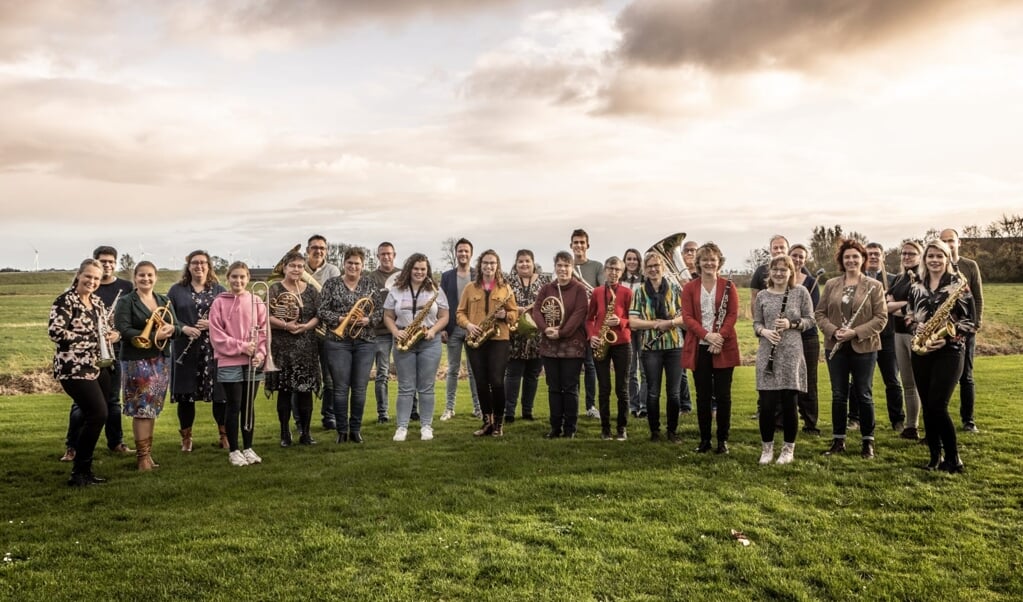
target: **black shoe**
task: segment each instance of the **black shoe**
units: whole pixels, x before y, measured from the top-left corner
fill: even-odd
[[[695,448],[694,452],[699,454],[708,453],[712,448],[710,441],[701,441],[697,448]]]
[[[515,420],[515,416],[513,415],[505,415],[503,420],[505,425],[506,424],[510,424],[514,422]]]
[[[822,455],[829,456],[831,455],[842,454],[846,452],[845,439],[834,438],[832,444],[829,449],[823,452]]]
[[[902,430],[899,436],[900,438],[910,440],[918,440],[919,436],[917,428],[911,427],[907,427]]]
[[[324,419],[322,422],[322,426],[324,430],[330,431],[334,431],[337,427],[336,422],[332,419]]]
[[[666,437],[667,441],[673,444],[680,444],[682,441],[676,432],[667,432]]]
[[[291,432],[290,427],[286,426],[281,427],[280,440],[280,445],[283,449],[291,446],[293,441]]]
[[[90,478],[90,475],[86,473],[72,473],[67,482],[68,487],[85,487],[104,482],[106,479],[94,480],[96,477]]]
[[[362,444],[364,441],[361,435],[360,431],[351,431],[349,435],[348,439],[350,443]]]
[[[86,474],[86,478],[93,484],[102,484],[107,482],[106,478],[99,477],[95,475],[91,472]]]
[[[661,436],[659,431],[653,431],[650,435],[650,441],[653,442],[657,442],[661,440]]]
[[[627,440],[627,431],[625,427],[620,427],[617,429],[617,433],[614,439],[618,441],[623,441]]]
[[[383,415],[378,417],[378,423],[381,424],[388,423],[390,419],[389,420],[389,416],[385,415]]]
[[[932,472],[938,470],[943,463],[942,459],[940,457],[936,459],[932,459],[929,463],[920,467],[922,469],[926,471]]]
[[[420,415],[417,411],[413,411],[410,415],[410,420],[413,421],[420,421]]]
[[[965,468],[963,463],[959,462],[954,463],[946,461],[939,466],[939,470],[946,472],[950,474],[961,474],[965,472]]]
[[[575,439],[576,437],[576,433],[577,432],[573,431],[571,432],[567,432],[562,435],[562,438],[571,439]]]
[[[729,450],[726,440],[718,443],[715,454],[729,454]]]
[[[308,431],[301,431],[299,439],[299,444],[304,445],[315,445],[317,442],[311,437],[311,433]]]
[[[979,433],[980,431],[974,422],[969,422],[965,423],[962,430],[966,432],[973,433]]]
[[[870,440],[866,440],[862,442],[861,457],[865,459],[872,459],[875,457],[874,442]]]
[[[610,429],[602,429],[601,434],[601,439],[606,441],[612,439]]]
[[[808,426],[804,426],[802,429],[802,433],[808,436],[821,436],[821,432],[818,428]]]
[[[336,439],[336,443],[339,444],[347,443],[349,439],[349,432],[338,432]]]
[[[544,436],[545,439],[551,439],[560,438],[561,436],[561,432],[556,430],[552,430],[547,433]]]
[[[522,414],[521,419],[527,421],[534,421],[534,416],[530,413],[526,413]]]
[[[643,418],[647,417],[648,413],[647,410],[643,409],[638,411],[637,410],[636,417],[639,418]]]

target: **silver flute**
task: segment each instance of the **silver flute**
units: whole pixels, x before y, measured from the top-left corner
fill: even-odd
[[[840,329],[849,329],[855,321],[872,294],[874,289],[874,284],[868,284],[867,290],[863,300],[849,319],[844,321]],[[844,341],[838,341],[828,354],[826,359],[831,360],[839,349],[843,346]]]

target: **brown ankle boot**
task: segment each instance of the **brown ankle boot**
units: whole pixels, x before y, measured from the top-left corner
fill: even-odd
[[[493,420],[493,428],[490,436],[499,437],[503,436],[503,414],[499,413],[494,415]]]
[[[225,425],[218,425],[219,437],[219,441],[213,444],[214,447],[218,447],[222,449],[229,449],[229,443],[227,438],[226,427]]]
[[[149,471],[157,466],[153,461],[151,457],[151,448],[152,438],[146,439],[136,439],[136,446],[137,470],[142,471]]]
[[[192,442],[192,428],[190,427],[185,429],[180,429],[179,432],[181,435],[182,439],[181,452],[191,452],[193,447]]]

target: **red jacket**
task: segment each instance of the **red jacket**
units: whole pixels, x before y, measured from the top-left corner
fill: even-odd
[[[717,321],[717,314],[720,310],[726,287],[728,288],[728,301],[724,319],[717,332],[725,338],[721,354],[713,355],[713,367],[718,369],[738,366],[741,363],[735,327],[737,321],[739,300],[736,286],[726,279],[719,277],[716,284],[715,307],[715,325]],[[695,370],[699,342],[705,338],[708,332],[702,325],[701,308],[702,281],[698,278],[686,284],[682,291],[682,315],[686,331],[682,354],[682,368]]]
[[[616,295],[613,312],[621,321],[619,325],[610,329],[618,336],[614,345],[630,344],[631,340],[631,331],[628,320],[629,312],[632,302],[632,292],[629,287],[622,285],[616,285],[614,290]],[[607,309],[607,299],[605,293],[606,286],[602,285],[594,289],[588,308],[585,326],[588,339],[598,334],[603,324]]]

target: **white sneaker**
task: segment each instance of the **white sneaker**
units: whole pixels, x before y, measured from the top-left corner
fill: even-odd
[[[261,457],[256,454],[252,448],[248,448],[241,452],[249,464],[258,464],[262,462]]]
[[[434,437],[432,426],[428,425],[421,426],[421,441],[431,441]]]
[[[782,447],[782,451],[776,461],[777,464],[786,464],[791,463],[794,459],[794,443],[784,443]]]
[[[440,418],[441,421],[447,421],[454,417],[456,413],[452,410],[445,410],[441,417]]]
[[[228,457],[231,465],[240,467],[249,465],[248,461],[240,450],[236,450],[231,452],[230,452]]]
[[[393,441],[398,442],[402,442],[406,441],[408,430],[406,427],[398,427],[395,432],[393,437]]]
[[[595,405],[586,411],[586,416],[590,418],[594,418],[599,419],[600,415],[599,411]]]
[[[478,418],[482,418],[483,415],[481,409],[477,408],[473,410],[472,415],[473,417]]]
[[[762,452],[761,456],[759,460],[759,464],[763,465],[767,465],[772,461],[773,457],[773,450],[774,446],[773,442],[762,442]]]

